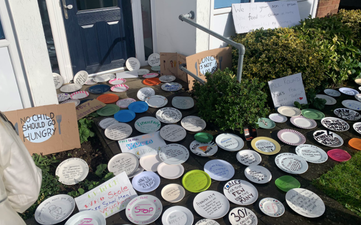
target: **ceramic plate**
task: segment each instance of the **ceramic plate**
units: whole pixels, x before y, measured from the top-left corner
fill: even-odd
[[[90,211],[81,211],[77,213],[68,219],[65,225],[76,225],[87,224],[91,225],[92,224],[102,225],[106,225],[106,221],[104,216],[101,213],[101,212],[93,210],[88,210]]]
[[[313,135],[314,139],[321,144],[330,147],[338,147],[342,146],[344,142],[342,138],[337,134],[333,132],[326,130],[318,130],[313,133]]]
[[[109,84],[114,85],[122,84],[126,82],[127,81],[123,78],[114,78],[116,79],[109,80]]]
[[[282,106],[277,109],[278,113],[280,113],[280,114],[288,117],[297,116],[301,115],[301,110],[295,107],[286,106]]]
[[[106,104],[109,104],[117,102],[119,98],[119,96],[115,94],[103,94],[99,96],[98,95],[97,100],[98,100]]]
[[[223,190],[224,195],[228,198],[228,200],[237,205],[250,205],[254,203],[258,198],[258,192],[255,186],[249,182],[244,180],[239,179],[235,179],[229,181],[224,185]],[[243,191],[238,191],[241,190]]]
[[[357,133],[361,134],[361,122],[358,122],[353,124],[353,128]]]
[[[100,85],[96,85],[89,87],[89,90],[87,90],[91,93],[96,94],[101,94],[106,92],[110,90],[110,86],[103,84],[98,84]]]
[[[111,116],[115,114],[115,113],[119,111],[119,107],[116,105],[112,104],[108,104],[102,108],[98,110],[97,109],[97,114],[101,116]]]
[[[160,78],[146,78],[148,79],[144,79],[142,82],[144,85],[153,86],[160,84],[162,82],[158,79]]]
[[[84,180],[87,176],[89,172],[89,167],[87,163],[83,159],[79,158],[69,158],[69,159],[62,161],[58,166],[56,170],[55,175],[59,177],[59,182],[60,182],[67,185],[73,185],[78,183]]]
[[[158,153],[159,154],[159,158],[164,162],[170,165],[178,165],[183,163],[187,161],[189,157],[189,153],[188,149],[184,146],[179,144],[168,144],[168,145],[160,147],[160,149]]]
[[[193,201],[193,207],[196,212],[201,216],[208,219],[219,219],[225,216],[228,212],[230,208],[230,206],[229,202],[226,197],[222,194],[216,191],[204,191],[204,192],[197,194]]]
[[[204,143],[199,142],[195,140],[192,143],[191,141],[190,148],[191,152],[199,156],[206,157],[213,156],[218,150],[218,146],[214,142]]]
[[[305,173],[308,169],[308,164],[306,160],[304,158],[293,153],[280,153],[282,154],[278,154],[275,159],[275,162],[278,167],[285,172],[292,174],[301,174]]]
[[[300,188],[296,188],[289,190],[286,194],[286,201],[290,208],[296,212],[297,213],[305,217],[310,218],[315,218],[319,217],[323,215],[325,211],[325,205],[321,198],[318,195],[311,191],[306,189]],[[307,201],[307,205],[305,204]]]
[[[158,76],[160,74],[156,73],[149,73],[142,76],[144,78],[153,78]]]
[[[317,122],[315,120],[303,117],[304,116],[294,116],[296,117],[291,117],[290,122],[295,126],[304,129],[312,129],[316,127],[317,126]]]
[[[82,87],[81,85],[77,84],[67,84],[63,86],[60,89],[61,92],[69,93],[77,91],[81,89]]]
[[[141,195],[132,199],[128,204],[125,210],[126,215],[129,221],[134,224],[150,224],[157,220],[160,216],[163,210],[163,207],[161,202],[157,197],[150,195]],[[143,210],[138,210],[141,209]]]
[[[247,208],[243,207],[236,207],[238,208],[233,208],[229,213],[228,217],[231,224],[234,225],[256,225],[258,224],[258,220],[256,215],[254,212]],[[212,225],[214,224],[210,224],[208,225]]]
[[[201,132],[197,133],[194,135],[194,139],[198,141],[199,142],[203,143],[207,143],[213,140],[213,136],[211,134],[204,132]]]
[[[361,139],[357,138],[351,138],[348,143],[349,145],[350,146],[355,149],[357,150],[361,150]]]
[[[58,101],[60,102],[70,99],[70,95],[66,93],[61,93],[57,95]]]
[[[276,154],[280,151],[281,147],[278,142],[273,139],[266,137],[257,137],[252,140],[251,144],[254,150],[255,150],[260,153],[267,155],[272,155]]]
[[[351,109],[345,108],[338,108],[333,111],[335,115],[343,119],[351,121],[356,121],[360,119],[361,119],[361,114]]]
[[[259,118],[257,123],[259,126],[260,127],[264,129],[272,129],[276,126],[275,122],[270,119],[266,118]]]
[[[344,100],[343,102],[342,100],[342,105],[347,108],[352,109],[357,111],[361,111],[361,102],[354,100]]]
[[[304,144],[297,146],[295,150],[296,154],[304,158],[307,162],[316,163],[318,163],[317,164],[326,162],[328,159],[327,153],[325,151],[318,147],[313,145],[307,144]]]
[[[89,92],[85,91],[78,91],[76,92],[75,92],[71,94],[70,93],[70,98],[73,99],[81,99],[85,98],[89,96]]]
[[[339,91],[344,94],[351,96],[353,96],[357,94],[359,94],[359,92],[357,90],[346,87],[342,87],[344,88],[339,88]]]
[[[361,85],[361,78],[357,78],[354,80],[356,84]]]
[[[349,130],[350,127],[348,123],[345,121],[341,119],[334,117],[326,117],[321,120],[321,124],[326,128],[333,131],[343,132]]]
[[[225,150],[230,151],[237,151],[243,148],[244,147],[244,143],[243,139],[238,136],[234,134],[228,133],[225,133],[218,135],[215,140],[218,146]]]
[[[162,216],[162,224],[165,225],[176,225],[192,225],[194,221],[194,217],[192,212],[187,208],[182,206],[173,206],[164,211],[164,212]]]
[[[361,101],[361,94],[356,94],[355,97],[356,100]]]
[[[202,219],[198,221],[195,225],[220,225],[217,221],[209,219]],[[254,224],[249,224],[252,225]]]
[[[205,172],[202,170],[191,170],[184,175],[182,179],[182,183],[185,189],[193,193],[198,193],[206,190],[210,187],[211,183],[211,179],[209,175]]]
[[[127,124],[123,123],[116,123],[118,124],[113,124],[106,128],[104,132],[105,135],[108,139],[117,141],[120,140],[124,139],[130,136],[132,132],[133,131],[131,126]]]
[[[161,128],[160,132],[160,136],[165,140],[169,142],[177,142],[182,140],[186,137],[187,133],[185,129],[179,125],[171,124],[172,125],[167,125]]]
[[[160,163],[162,163],[161,159],[160,159],[158,154],[154,154],[148,153],[146,154],[141,156],[140,161],[140,165],[147,171],[149,171],[156,172],[158,167]]]
[[[88,79],[88,75],[87,71],[82,70],[78,72],[75,75],[73,80],[75,84],[84,85],[84,84],[87,80]]]
[[[115,119],[113,118],[104,118],[106,119],[102,119],[99,123],[99,126],[103,129],[105,129],[111,125],[119,122]]]
[[[160,55],[157,53],[152,53],[148,58],[148,63],[151,67],[155,66],[159,66],[160,64]]]
[[[189,109],[193,107],[194,107],[194,101],[192,97],[178,96],[174,96],[172,100],[172,106],[179,109]]]
[[[261,211],[265,214],[271,217],[278,217],[282,216],[285,212],[285,208],[283,204],[278,200],[274,198],[266,197],[268,198],[263,198],[258,204]]]
[[[151,171],[144,171],[137,175],[132,179],[132,185],[135,190],[139,192],[146,193],[152,192],[153,191],[157,189],[160,183],[160,177],[155,173]]]
[[[272,175],[270,171],[266,168],[262,166],[257,165],[253,165],[248,167],[247,167],[244,172],[245,175],[247,179],[255,183],[259,184],[263,184],[267,183],[272,180]]]
[[[325,117],[324,113],[323,113],[320,111],[313,109],[305,109],[303,110],[302,111],[302,115],[307,118],[316,120],[320,120]]]
[[[334,100],[334,98],[327,95],[319,94],[314,98],[316,98],[325,99],[326,101],[325,105],[335,105],[337,102],[335,98]]]
[[[127,123],[128,122],[132,121],[136,116],[134,112],[130,110],[122,110],[118,111],[118,112],[114,114],[114,118],[119,122]]]
[[[93,80],[93,78],[88,77],[88,78],[84,84],[84,85],[88,85],[89,86],[97,84],[97,82]]]
[[[326,94],[333,97],[337,97],[341,96],[341,93],[339,91],[332,89],[325,89],[324,92]]]
[[[52,73],[55,86],[56,89],[59,89],[64,83],[64,81],[61,75],[56,73]]]
[[[166,107],[159,109],[156,113],[156,118],[163,123],[176,123],[180,121],[182,117],[182,113],[178,110],[174,108],[170,107]]]
[[[146,96],[145,101],[150,107],[155,108],[160,108],[166,105],[167,105],[168,101],[169,100],[165,97],[160,95],[154,95],[152,96],[147,97]]]
[[[270,119],[275,122],[278,123],[283,123],[287,121],[287,117],[282,115],[278,113],[273,113],[269,115],[269,119]]]
[[[186,116],[188,117],[184,117],[181,121],[181,124],[183,128],[191,132],[199,132],[205,129],[206,127],[206,123],[204,120],[197,116]]]
[[[116,92],[124,92],[128,90],[129,88],[129,86],[125,84],[119,84],[115,85],[111,87],[111,91]]]
[[[147,111],[149,107],[148,108],[148,104],[142,101],[136,101],[138,102],[134,102],[130,104],[129,103],[128,109],[136,113],[143,113]]]
[[[289,129],[281,129],[277,134],[277,136],[280,140],[286,144],[294,146],[297,146],[306,142],[306,139],[304,135],[299,132],[295,130]]]
[[[182,176],[184,172],[184,168],[181,164],[175,165],[170,165],[164,162],[163,162],[158,165],[157,170],[158,174],[162,177],[166,179],[176,179]]]
[[[109,172],[113,172],[115,176],[125,171],[127,175],[131,175],[133,173],[138,169],[139,165],[139,160],[137,156],[131,153],[123,152],[125,153],[120,153],[115,155],[109,160],[108,164],[108,168]]]
[[[159,77],[159,79],[160,81],[165,83],[174,81],[175,79],[176,81],[176,77],[173,75],[163,75]]]
[[[139,100],[144,101],[145,101],[145,98],[150,96],[155,95],[155,93],[154,89],[153,89],[149,87],[143,87],[145,88],[141,88],[137,93],[137,96]]]
[[[150,72],[148,69],[140,69],[137,71],[139,76],[140,74],[141,76],[146,74]]]
[[[292,189],[295,188],[299,188],[301,185],[299,181],[293,177],[289,175],[285,175],[280,177],[275,180],[275,185],[281,190],[285,192],[287,192]]]
[[[234,176],[235,172],[235,170],[233,166],[228,162],[224,160],[219,159],[215,159],[207,162],[204,166],[204,170],[213,180],[220,181],[225,181],[229,180]]]
[[[133,57],[131,57],[127,59],[126,63],[126,67],[129,71],[138,70],[140,69],[140,63],[138,59]]]
[[[160,129],[161,125],[160,121],[153,117],[149,116],[144,116],[146,117],[142,117],[135,121],[134,125],[135,129],[142,133],[150,133],[158,131]]]
[[[110,80],[115,78],[116,77],[115,74],[105,74],[103,75],[98,75],[92,79],[95,81],[98,82],[106,82]]]
[[[242,164],[246,166],[257,165],[262,161],[262,159],[260,155],[256,152],[255,151],[246,149],[247,150],[242,150],[237,153],[236,157],[238,161]]]
[[[163,199],[171,203],[176,203],[182,200],[184,197],[186,193],[184,188],[181,185],[173,183],[165,186],[163,188],[161,192],[161,197],[162,195]]]
[[[174,82],[168,82],[170,83],[166,83],[161,86],[161,89],[165,91],[177,91],[181,89],[182,89],[182,85],[180,83]]]
[[[72,213],[75,207],[75,203],[74,198],[70,196],[65,194],[60,194],[48,198],[41,203],[36,209],[35,213],[34,214],[35,220],[40,224],[56,224],[61,222],[68,218]]]
[[[127,99],[122,99],[117,101],[116,104],[118,106],[121,108],[128,108],[129,104],[130,104],[134,102],[136,102],[136,100],[132,98],[125,98]]]
[[[347,161],[351,159],[351,155],[346,151],[342,149],[331,149],[333,150],[329,150],[327,153],[330,158],[338,162],[343,162]]]
[[[59,104],[73,103],[75,104],[75,108],[76,107],[80,104],[80,100],[76,99],[71,99],[64,101]]]

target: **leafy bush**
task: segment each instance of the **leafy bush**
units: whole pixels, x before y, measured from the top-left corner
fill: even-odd
[[[361,11],[360,9],[356,10],[349,10],[341,9],[335,16],[339,18],[345,26],[349,27],[351,32],[350,37],[354,42],[354,44],[357,48],[361,49]]]
[[[78,121],[78,125],[80,141],[81,145],[84,142],[88,141],[89,136],[90,137],[94,137],[95,134],[91,131],[91,128],[94,122],[92,122],[94,121],[86,118],[83,118]]]

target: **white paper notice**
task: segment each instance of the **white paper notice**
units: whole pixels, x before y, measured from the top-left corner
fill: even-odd
[[[258,3],[244,3],[232,4],[232,12],[236,33],[245,33],[249,32],[253,30],[262,28],[265,29],[283,27],[290,27],[299,24],[300,18],[299,12],[298,5],[297,1],[286,1],[288,2],[280,1],[270,2],[266,3],[262,2]]]

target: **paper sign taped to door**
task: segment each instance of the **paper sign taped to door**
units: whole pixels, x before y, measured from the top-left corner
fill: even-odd
[[[78,120],[101,108],[102,108],[107,105],[106,104],[96,99],[93,100],[85,102],[77,107],[76,106],[77,118]]]

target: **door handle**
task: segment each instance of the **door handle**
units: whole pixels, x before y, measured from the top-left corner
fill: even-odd
[[[71,10],[73,7],[73,5],[69,4],[70,5],[66,5],[66,0],[62,0],[62,2],[64,10],[64,15],[65,19],[68,19],[68,10]]]

